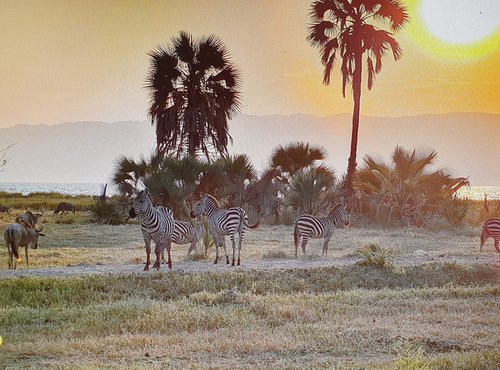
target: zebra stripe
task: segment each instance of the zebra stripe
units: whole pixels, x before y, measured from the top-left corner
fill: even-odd
[[[160,264],[160,258],[164,248],[167,248],[168,260],[168,267],[172,268],[171,255],[171,240],[175,225],[171,210],[162,206],[155,208],[152,203],[148,195],[148,188],[138,193],[129,212],[130,217],[135,218],[138,214],[141,218],[141,229],[145,243],[147,258],[144,270],[148,272],[150,263],[151,240],[155,241],[156,249],[155,247],[156,260],[153,266],[159,270]]]
[[[488,238],[491,237],[494,239],[494,246],[498,253],[500,253],[500,246],[499,248],[500,240],[500,218],[492,218],[485,221],[483,225],[483,230],[480,239],[481,243],[480,244],[480,253],[482,250],[482,248]]]
[[[240,265],[240,253],[246,227],[255,228],[258,226],[259,222],[253,225],[248,224],[248,215],[242,208],[238,207],[223,209],[220,208],[218,202],[213,196],[205,194],[199,202],[194,207],[191,213],[191,217],[196,217],[200,215],[204,215],[208,217],[209,223],[209,230],[216,246],[216,257],[214,264],[218,264],[219,254],[219,247],[223,247],[226,258],[226,263],[230,264],[224,239],[226,234],[230,236],[233,250],[232,265]],[[238,254],[237,263],[235,258],[236,248],[236,243],[235,239],[237,233],[239,237],[238,246]]]
[[[342,221],[346,226],[350,224],[350,218],[348,213],[343,205],[337,203],[329,213],[327,217],[316,217],[312,215],[306,214],[299,216],[294,222],[294,237],[295,257],[297,257],[297,251],[301,236],[303,238],[301,247],[304,255],[306,253],[306,245],[310,238],[324,238],[323,249],[323,255],[326,255],[328,251],[328,244],[334,232],[336,226],[339,221]]]

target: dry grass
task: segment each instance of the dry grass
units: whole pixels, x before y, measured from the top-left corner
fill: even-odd
[[[174,246],[174,267],[182,261],[183,266],[206,266],[204,271],[141,272],[145,257],[140,229],[137,224],[113,226],[89,224],[86,213],[76,213],[72,223],[56,216],[45,216],[41,220],[47,235],[30,255],[34,267],[62,267],[70,265],[103,263],[118,267],[125,264],[136,264],[136,273],[44,278],[14,277],[0,279],[0,332],[5,342],[0,349],[0,365],[7,367],[40,367],[64,369],[90,368],[316,368],[497,368],[500,364],[500,319],[498,315],[500,300],[500,280],[497,259],[490,241],[479,261],[491,259],[492,263],[484,266],[477,263],[480,227],[472,227],[434,232],[417,229],[396,229],[368,228],[340,229],[331,241],[328,257],[321,257],[322,242],[314,239],[308,246],[308,256],[294,260],[292,227],[266,226],[247,232],[242,253],[242,265],[268,265],[276,268],[264,270],[223,269],[212,267],[213,249],[207,260],[186,257],[188,246]],[[390,252],[390,263],[379,267],[356,265],[352,260],[355,253],[372,244]],[[338,260],[348,261],[345,265],[310,269],[280,269],[276,267]],[[418,249],[426,252],[425,264],[414,266],[400,262],[422,259],[414,254]],[[0,269],[6,272],[6,253],[4,247],[0,252]],[[440,257],[444,255],[462,262],[440,263]],[[0,220],[0,230],[15,217]]]

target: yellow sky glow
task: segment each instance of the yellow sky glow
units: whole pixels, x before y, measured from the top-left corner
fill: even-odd
[[[309,2],[301,0],[247,0],[129,1],[7,1],[0,2],[0,23],[2,27],[0,70],[0,128],[22,123],[57,123],[65,121],[146,119],[147,95],[143,87],[149,63],[146,53],[160,43],[166,43],[182,29],[196,36],[216,34],[224,41],[243,77],[243,114],[283,114],[306,113],[320,116],[352,111],[351,97],[342,98],[339,74],[335,74],[331,86],[323,86],[319,53],[306,42]],[[419,1],[408,1],[413,23],[397,36],[403,49],[403,58],[395,63],[388,54],[371,91],[362,94],[362,115],[393,116],[468,111],[500,114],[500,32],[499,28],[471,55],[461,59],[438,49],[446,46],[432,40],[417,12]],[[494,10],[500,12],[500,1]]]

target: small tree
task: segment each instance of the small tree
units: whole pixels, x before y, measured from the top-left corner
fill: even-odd
[[[0,150],[0,171],[4,171],[3,170],[9,160],[7,157],[7,152],[11,147],[15,145],[16,144],[13,144],[1,149]]]

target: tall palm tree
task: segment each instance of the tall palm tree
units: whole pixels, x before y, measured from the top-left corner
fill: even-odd
[[[366,69],[368,90],[372,88],[375,75],[381,71],[382,65],[382,58],[387,51],[391,50],[395,60],[401,59],[401,49],[391,32],[380,29],[374,25],[369,23],[374,21],[379,24],[388,23],[392,31],[399,31],[409,20],[408,14],[401,1],[395,0],[319,0],[312,3],[310,14],[311,22],[308,37],[309,42],[314,46],[320,48],[321,61],[324,66],[323,83],[329,85],[334,64],[338,55],[341,59],[342,89],[344,98],[347,84],[352,84],[354,107],[353,111],[351,145],[348,163],[345,187],[346,195],[352,194],[352,185],[354,173],[357,165],[356,161],[362,84],[363,65]]]
[[[179,36],[172,40],[172,45],[168,47],[160,46],[149,52],[151,64],[146,84],[151,100],[149,108],[151,123],[156,126],[157,149],[169,153],[174,153],[178,157],[186,155],[195,156],[202,153],[209,161],[215,154],[227,154],[227,145],[230,138],[227,123],[240,108],[240,77],[235,67],[230,61],[228,52],[220,39],[214,34],[196,41],[187,32],[180,32]]]
[[[287,177],[293,176],[298,171],[302,169],[307,168],[313,165],[318,161],[324,160],[326,156],[326,152],[323,147],[315,146],[311,146],[307,143],[299,142],[291,143],[285,146],[280,145],[275,147],[271,155],[271,169],[275,169],[281,174]]]

